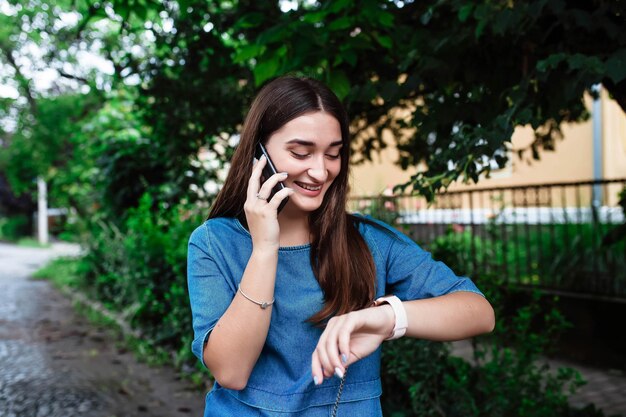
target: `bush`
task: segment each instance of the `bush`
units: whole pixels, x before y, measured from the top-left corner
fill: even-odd
[[[560,333],[569,326],[557,309],[557,298],[542,297],[537,290],[526,296],[520,307],[506,312],[503,306],[510,306],[521,294],[515,292],[496,274],[488,274],[474,279],[496,310],[497,323],[493,333],[473,339],[473,356],[467,359],[452,356],[449,344],[409,339],[403,339],[384,344],[382,369],[384,414],[395,417],[415,416],[420,417],[444,416],[451,417],[471,417],[530,416],[534,417],[603,416],[601,411],[592,406],[579,410],[569,407],[568,398],[584,383],[577,371],[568,368],[550,369],[543,359],[555,348]],[[471,270],[473,262],[483,262],[472,258],[470,233],[452,225],[445,235],[435,240],[431,246],[433,257],[447,264],[459,274],[465,274]],[[474,239],[476,253],[487,257],[486,245],[479,239]]]
[[[602,412],[593,407],[577,410],[569,407],[568,398],[584,383],[577,371],[567,368],[552,369],[544,361],[544,355],[550,353],[559,334],[567,325],[551,300],[543,300],[538,292],[533,293],[529,302],[508,316],[503,313],[500,307],[505,304],[504,300],[514,298],[495,280],[478,283],[496,308],[498,320],[494,333],[474,339],[473,357],[468,360],[452,356],[448,344],[417,340],[403,339],[385,345],[383,351],[383,404],[385,415],[430,417],[435,416],[461,417],[478,416],[531,416],[535,417],[572,416],[603,416]]]
[[[149,194],[144,194],[137,208],[130,209],[123,224],[123,231],[112,223],[100,221],[92,226],[92,236],[86,258],[91,270],[87,279],[89,289],[95,297],[114,310],[121,311],[134,328],[139,329],[147,340],[155,345],[179,352],[177,361],[191,360],[190,346],[191,338],[191,316],[186,281],[186,262],[187,244],[190,234],[202,221],[202,215],[195,208],[182,205],[171,207],[156,204]]]
[[[29,235],[29,223],[27,215],[15,215],[0,220],[0,239],[3,239],[11,241],[17,241],[19,238],[24,237]]]

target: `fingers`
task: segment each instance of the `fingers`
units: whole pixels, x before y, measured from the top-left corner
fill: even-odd
[[[247,203],[244,207],[248,211],[256,211],[261,210],[266,206],[276,211],[282,201],[294,192],[291,188],[284,188],[269,200],[268,199],[271,194],[272,190],[280,181],[284,181],[287,177],[287,173],[278,173],[273,175],[260,185],[263,173],[263,169],[267,163],[266,157],[262,155],[259,160],[254,163],[252,172],[247,189]]]
[[[355,328],[356,320],[349,314],[331,318],[325,330],[320,337],[318,344],[312,356],[312,373],[314,378],[314,382],[321,383],[324,378],[331,378],[333,375],[342,378],[346,371],[348,365],[356,361],[356,356],[350,354],[350,337]]]
[[[263,199],[269,201],[269,197],[271,194],[272,190],[280,181],[284,181],[287,177],[287,173],[277,173],[268,178],[262,185],[258,191],[258,195]]]
[[[248,201],[252,201],[253,198],[256,198],[257,193],[259,192],[260,184],[260,180],[262,175],[262,171],[265,166],[267,162],[264,154],[253,166],[252,174],[248,183],[247,193],[247,197]]]
[[[272,207],[272,209],[277,210],[282,201],[286,198],[294,193],[294,191],[290,188],[285,188],[275,194],[268,203],[268,206]]]
[[[324,374],[323,369],[319,360],[319,358],[317,354],[317,350],[315,350],[312,355],[312,372],[314,384],[317,385],[321,384],[324,379]]]

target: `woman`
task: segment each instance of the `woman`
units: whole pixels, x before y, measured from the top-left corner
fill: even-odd
[[[338,399],[340,415],[381,416],[380,346],[383,341],[401,336],[442,341],[462,339],[493,330],[494,311],[470,279],[456,276],[448,267],[434,260],[405,235],[377,220],[346,213],[350,151],[348,119],[338,98],[325,85],[308,78],[284,77],[273,80],[264,87],[254,101],[245,121],[227,179],[211,210],[208,220],[194,231],[189,241],[188,280],[195,337],[191,348],[216,379],[213,389],[207,394],[205,416],[330,416]],[[267,163],[265,156],[253,162],[258,143],[262,143],[279,173],[263,179],[262,171]],[[271,197],[272,188],[281,181],[286,187]],[[279,214],[279,203],[288,199]]]

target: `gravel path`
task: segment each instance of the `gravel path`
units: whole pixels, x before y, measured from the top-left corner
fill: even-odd
[[[112,417],[152,416],[156,417],[197,416],[202,415],[204,400],[202,392],[177,378],[175,370],[167,368],[153,368],[137,362],[133,355],[121,348],[116,337],[108,330],[93,325],[75,314],[69,300],[54,289],[49,282],[30,279],[31,274],[54,257],[78,254],[79,248],[68,244],[55,244],[51,249],[24,248],[0,243],[0,417],[71,417],[75,416]]]

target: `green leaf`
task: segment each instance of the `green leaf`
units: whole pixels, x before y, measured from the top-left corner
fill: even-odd
[[[344,30],[352,27],[353,23],[352,22],[352,18],[347,16],[345,16],[331,22],[327,27],[327,29],[331,31]]]
[[[305,14],[302,18],[302,21],[309,23],[313,23],[312,24],[321,22],[325,20],[327,15],[328,15],[328,12],[324,10],[318,10],[320,11],[309,12]]]
[[[348,63],[354,68],[357,62],[357,55],[355,51],[351,49],[349,49],[341,53],[341,55],[344,61]]]
[[[288,27],[283,24],[280,24],[275,26],[271,27],[260,34],[257,39],[257,43],[262,44],[268,44],[276,42],[282,42],[289,37],[289,31]]]
[[[545,72],[551,69],[558,67],[558,65],[566,59],[566,55],[563,53],[556,53],[552,54],[545,59],[537,62],[536,67],[539,72]]]
[[[384,11],[380,11],[377,16],[379,22],[382,27],[388,28],[392,27],[394,24],[394,15],[388,12]]]
[[[138,4],[136,4],[133,9],[133,11],[136,15],[137,17],[143,21],[145,21],[146,20],[148,11],[146,7],[142,5]]]
[[[342,10],[347,8],[352,5],[352,0],[336,0],[332,1],[329,1],[327,4],[331,5],[328,8],[328,12],[332,13],[336,13]]]
[[[391,37],[384,35],[374,34],[374,36],[378,43],[383,47],[387,49],[392,49],[393,43]]]
[[[348,78],[345,73],[341,70],[335,70],[330,73],[329,86],[342,101],[346,97],[350,91],[351,86]]]
[[[459,9],[458,13],[458,17],[461,22],[465,22],[471,14],[474,6],[473,4],[466,4]]]
[[[618,83],[625,79],[626,79],[626,49],[621,49],[616,52],[607,60],[605,64],[605,68],[607,75],[611,78],[614,83]]]
[[[266,47],[263,45],[253,44],[249,44],[251,45],[246,45],[238,49],[234,57],[234,63],[241,63],[260,55],[265,51]]]
[[[243,16],[236,22],[234,26],[239,29],[244,29],[253,28],[258,26],[262,23],[264,19],[264,15],[259,12],[253,12],[247,14]]]
[[[276,56],[271,58],[262,60],[254,67],[253,72],[256,86],[260,86],[264,82],[269,79],[277,75],[278,70],[280,66],[279,60]]]

